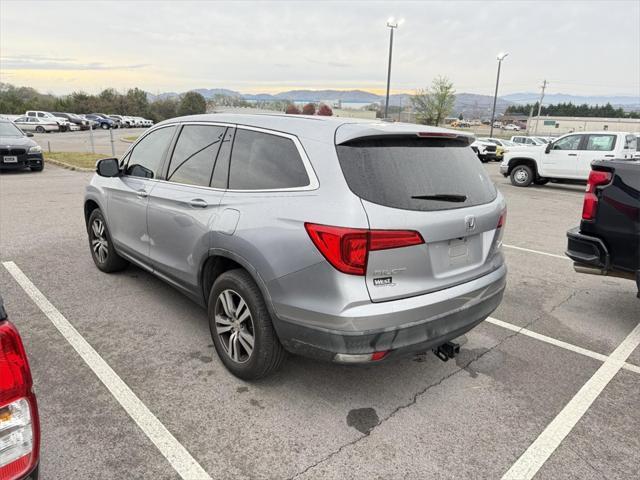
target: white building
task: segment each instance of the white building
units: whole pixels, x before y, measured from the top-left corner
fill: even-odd
[[[528,124],[529,133],[532,134],[535,130],[537,135],[550,136],[556,136],[567,133],[585,131],[620,131],[625,132],[640,133],[640,119],[618,118],[578,117],[545,116],[543,117],[532,117]]]

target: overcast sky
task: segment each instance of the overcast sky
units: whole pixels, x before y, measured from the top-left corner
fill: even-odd
[[[81,89],[92,93],[111,86],[121,90],[135,85],[151,92],[184,91],[193,88],[227,88],[252,93],[265,92],[272,93],[297,88],[363,89],[378,92],[385,89],[389,35],[385,23],[389,16],[406,19],[395,36],[392,82],[393,92],[409,92],[428,85],[436,75],[449,76],[458,91],[493,95],[498,51],[510,52],[503,65],[500,94],[537,91],[544,78],[550,82],[549,93],[640,95],[640,1],[556,1],[336,2],[302,1],[261,2],[183,1],[37,2],[0,0],[0,80],[58,94]]]

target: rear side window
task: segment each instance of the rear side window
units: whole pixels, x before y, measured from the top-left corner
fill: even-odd
[[[613,150],[615,143],[616,135],[604,135],[592,134],[588,136],[587,143],[585,149],[595,151],[609,151]]]
[[[280,189],[302,187],[309,185],[310,181],[297,148],[293,141],[289,138],[250,130],[237,129],[232,150],[229,178],[229,189],[246,190]]]
[[[336,147],[341,167],[350,189],[358,196],[368,201],[385,206],[409,210],[428,211],[445,210],[489,203],[496,198],[497,192],[474,152],[465,142],[443,139],[429,139],[409,137],[391,137],[385,138],[356,140]]]
[[[209,186],[215,160],[227,127],[200,125],[185,125],[182,130],[175,146],[167,175],[167,180],[173,182],[192,185]]]
[[[626,135],[625,140],[625,149],[629,149],[635,151],[640,150],[640,144],[638,141],[638,137],[634,135]]]
[[[127,175],[146,178],[156,178],[162,165],[163,160],[174,133],[176,127],[165,127],[156,130],[145,136],[134,148],[128,159],[127,165],[125,172]]]

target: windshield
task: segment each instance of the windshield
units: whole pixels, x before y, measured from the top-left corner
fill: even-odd
[[[388,138],[359,139],[337,146],[337,154],[346,180],[351,190],[361,198],[380,205],[408,210],[429,211],[466,207],[488,203],[496,199],[496,189],[471,148],[464,142],[445,139],[428,139],[412,137],[386,137]]]
[[[21,137],[25,134],[17,127],[13,123],[5,122],[0,122],[0,137]]]

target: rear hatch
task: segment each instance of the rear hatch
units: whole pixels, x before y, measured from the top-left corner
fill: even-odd
[[[418,295],[454,286],[488,274],[502,264],[502,257],[496,254],[502,231],[498,226],[504,212],[504,202],[498,195],[495,187],[470,147],[468,138],[454,134],[432,133],[389,134],[350,138],[336,146],[340,164],[349,187],[361,199],[372,230],[410,230],[419,232],[425,243],[406,247],[369,251],[366,272],[366,283],[372,301],[377,302]]]

